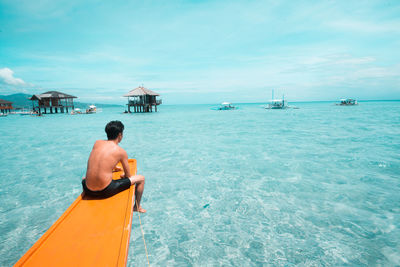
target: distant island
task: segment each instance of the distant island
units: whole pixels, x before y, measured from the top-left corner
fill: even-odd
[[[13,107],[17,109],[24,108],[31,108],[32,106],[32,101],[28,99],[33,95],[21,93],[15,93],[17,94],[5,95],[0,95],[0,99],[3,99],[12,102]],[[85,109],[90,105],[95,104],[98,108],[115,107],[120,107],[124,105],[112,104],[91,103],[78,102],[74,101],[74,105],[76,109],[77,108]]]

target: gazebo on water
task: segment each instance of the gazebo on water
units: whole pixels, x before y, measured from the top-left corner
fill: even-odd
[[[38,95],[34,95],[28,99],[32,100],[32,105],[33,111],[37,111],[41,114],[43,108],[43,113],[47,114],[47,108],[49,108],[50,113],[53,113],[53,107],[55,113],[61,112],[60,113],[68,112],[68,108],[74,109],[73,99],[78,97],[55,91],[49,91]]]
[[[160,95],[159,94],[155,92],[143,87],[144,86],[140,86],[130,91],[126,94],[125,93],[124,97],[128,97],[128,112],[131,113],[131,107],[133,107],[135,113],[140,112],[153,112],[153,105],[155,109],[155,112],[157,112],[157,105],[163,104],[161,99],[157,100],[156,97]]]

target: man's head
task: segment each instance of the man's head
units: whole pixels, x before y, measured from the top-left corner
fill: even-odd
[[[111,121],[106,125],[105,130],[108,140],[114,140],[118,138],[120,136],[121,140],[122,138],[123,131],[124,129],[124,125],[119,121]]]

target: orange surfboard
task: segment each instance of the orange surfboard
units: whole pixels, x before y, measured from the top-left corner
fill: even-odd
[[[135,188],[133,184],[129,190],[124,191],[106,199],[93,199],[86,196],[82,193],[61,216],[33,246],[18,261],[15,266],[119,266],[126,266],[129,244],[135,192]],[[129,159],[130,170],[132,174],[136,174],[136,159]],[[113,179],[119,179],[121,172],[113,172]]]

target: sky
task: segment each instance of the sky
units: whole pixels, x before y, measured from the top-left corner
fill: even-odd
[[[54,90],[77,96],[80,102],[124,104],[126,100],[123,95],[141,85],[159,93],[164,104],[186,104],[217,103],[225,101],[236,103],[265,102],[270,101],[272,89],[277,97],[284,94],[287,101],[329,101],[344,98],[354,98],[360,100],[400,99],[400,0],[351,1],[288,1],[252,1],[148,0],[144,1],[62,0],[0,0],[0,94],[23,92],[29,94],[39,94],[50,90]]]

